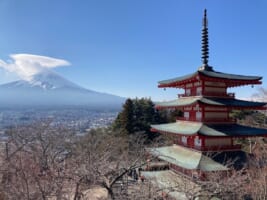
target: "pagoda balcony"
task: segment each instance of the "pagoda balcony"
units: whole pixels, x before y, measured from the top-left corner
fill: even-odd
[[[232,118],[226,119],[217,118],[207,119],[200,119],[202,118],[197,119],[194,117],[189,118],[183,117],[176,117],[176,120],[183,121],[191,121],[196,122],[211,123],[236,123],[237,121],[237,120]]]
[[[225,93],[211,92],[203,92],[203,94],[201,95],[205,96],[220,97],[236,98],[235,97],[235,93]]]
[[[214,118],[212,119],[204,119],[203,122],[210,123],[214,123],[212,122],[217,123],[235,123],[238,121],[235,119],[231,118],[227,119],[223,119],[219,118],[218,119]]]
[[[188,117],[190,118],[186,117],[176,117],[176,120],[182,121],[186,121],[199,122],[203,122],[201,118],[197,119],[194,117]]]
[[[206,152],[211,151],[230,151],[239,150],[243,147],[239,144],[233,145],[214,146],[200,146],[185,144],[184,143],[175,141],[174,144],[176,144],[187,148],[194,149],[198,151]]]
[[[176,117],[176,120],[187,121],[191,120],[185,117]]]
[[[235,98],[235,93],[227,93],[227,97],[228,96],[231,98]]]
[[[178,94],[178,98],[184,97],[195,96],[203,96],[201,95],[206,96],[221,97],[235,98],[235,93],[226,93],[210,92],[206,92],[202,93],[201,94],[199,93],[183,94]]]
[[[183,94],[178,94],[178,98],[185,97],[189,95]]]
[[[201,96],[203,94],[197,93],[199,94],[193,93],[189,94],[178,94],[178,98],[185,97],[197,96]]]

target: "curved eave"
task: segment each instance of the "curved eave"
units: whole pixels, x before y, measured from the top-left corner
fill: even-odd
[[[259,76],[247,76],[232,74],[223,73],[214,71],[200,71],[200,74],[199,74],[201,78],[202,79],[214,82],[224,82],[229,87],[235,87],[245,85],[257,85],[262,84],[261,79],[263,78]]]
[[[211,70],[207,71],[208,70],[203,70],[199,71],[199,73],[206,76],[211,77],[222,79],[232,80],[247,81],[258,81],[263,78],[260,76],[251,76],[241,75],[225,73]]]
[[[158,87],[161,88],[173,87],[176,88],[184,88],[184,85],[193,81],[195,81],[199,79],[203,79],[215,82],[222,82],[226,83],[228,87],[233,87],[245,85],[255,85],[262,84],[261,79],[263,78],[259,76],[248,76],[232,74],[206,70],[201,70],[194,73],[183,76],[165,80],[161,81],[158,82]]]
[[[155,125],[151,125],[151,131],[156,132],[162,133],[175,134],[187,136],[191,136],[199,134],[202,135],[212,137],[254,137],[259,136],[266,137],[267,135],[267,129],[257,128],[246,126],[235,124],[204,124],[200,122],[182,121],[178,121],[174,123],[172,123]]]
[[[245,106],[239,105],[222,105],[210,104],[205,102],[199,101],[200,104],[203,105],[215,107],[221,108],[219,107],[226,107],[231,110],[267,110],[266,103],[261,103],[264,105],[243,105]]]
[[[174,134],[184,135],[189,136],[196,135],[198,131],[199,131],[202,125],[202,123],[196,122],[178,121],[177,122],[165,124],[151,125],[151,131],[153,132],[157,132],[165,134],[165,133]]]
[[[267,129],[257,128],[246,126],[241,125],[237,124],[215,124],[213,125],[203,125],[199,131],[199,134],[207,136],[214,136],[216,137],[221,136],[241,138],[244,137],[266,137],[267,135]]]
[[[181,97],[181,98],[170,101],[156,103],[155,106],[156,109],[171,108],[180,108],[182,107],[196,104],[201,98],[202,97]]]
[[[192,136],[197,135],[197,133],[189,134],[182,133],[178,132],[180,133],[171,131],[157,129],[152,127],[151,129],[150,127],[150,131],[155,133],[166,134],[170,134],[168,135],[175,134],[176,134],[184,136]]]
[[[184,85],[191,82],[196,80],[198,76],[198,72],[194,72],[196,73],[189,74],[181,77],[178,77],[171,79],[160,81],[158,83],[158,87],[161,88],[173,87],[178,88],[184,88]]]
[[[185,106],[193,106],[197,104],[198,103],[202,105],[217,107],[226,107],[230,109],[246,109],[261,110],[265,110],[267,109],[266,104],[267,106],[267,103],[263,102],[254,102],[241,100],[237,99],[221,98],[215,98],[195,97],[181,97],[183,98],[176,99],[176,100],[158,103],[156,103],[155,108],[158,109],[170,109],[181,108]]]
[[[221,171],[228,170],[228,168],[219,163],[204,155],[200,152],[196,151],[177,145],[173,145],[171,146],[162,147],[154,148],[150,148],[146,149],[150,154],[160,159],[181,167],[187,169],[193,170],[210,171],[216,171],[220,170]]]

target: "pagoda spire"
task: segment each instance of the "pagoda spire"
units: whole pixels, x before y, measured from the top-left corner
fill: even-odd
[[[202,26],[202,66],[198,69],[201,70],[212,70],[212,66],[211,68],[208,64],[209,52],[208,35],[208,24],[207,15],[207,11],[205,8],[204,13],[204,14]]]

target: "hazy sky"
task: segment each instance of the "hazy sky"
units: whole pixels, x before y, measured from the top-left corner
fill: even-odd
[[[264,77],[263,86],[267,88],[267,0],[136,0],[0,0],[0,58],[6,64],[15,62],[16,54],[23,55],[32,54],[60,59],[69,66],[52,69],[70,80],[86,88],[127,97],[150,97],[154,100],[172,99],[176,98],[176,94],[181,92],[174,89],[161,90],[157,88],[157,81],[184,75],[196,71],[201,64],[201,30],[203,11],[206,7],[208,11],[210,48],[210,64],[218,71],[248,75],[260,75]],[[19,78],[13,73],[0,69],[0,83],[5,83]],[[256,92],[257,88],[245,87],[234,91],[238,91],[239,97],[247,97]]]

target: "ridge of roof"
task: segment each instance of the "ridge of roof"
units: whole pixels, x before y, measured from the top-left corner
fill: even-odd
[[[259,80],[263,78],[260,76],[256,76],[242,75],[226,73],[222,72],[207,70],[201,70],[203,71],[198,71],[202,74],[213,77],[228,79],[241,80]]]
[[[151,148],[147,149],[152,155],[157,157],[160,159],[179,166],[188,169],[195,170],[193,169],[198,169],[204,171],[228,170],[228,168],[217,162],[205,155],[201,152],[177,145],[171,145],[173,146],[168,146],[155,148]]]
[[[184,135],[195,135],[200,130],[203,125],[204,124],[200,122],[182,121],[179,120],[173,123],[159,124],[151,125],[151,128],[156,130],[159,131],[167,132]]]
[[[165,107],[173,107],[188,106],[193,104],[199,102],[206,104],[217,106],[222,106],[241,107],[262,107],[266,105],[267,105],[267,102],[260,102],[248,101],[239,99],[225,98],[214,97],[196,96],[190,96],[188,97],[181,97],[181,98],[169,101],[161,102],[157,102],[155,106],[156,108]]]
[[[192,77],[198,74],[198,71],[195,72],[190,74],[188,74],[183,76],[177,77],[170,79],[163,80],[158,82],[158,84],[166,84],[178,81],[182,81]]]
[[[267,129],[257,128],[242,125],[236,124],[206,124],[202,122],[197,122],[187,121],[177,120],[176,122],[172,123],[151,125],[152,130],[160,132],[174,133],[174,134],[190,136],[199,134],[201,135],[214,137],[225,136],[239,137],[246,136],[260,136],[267,135]]]
[[[235,74],[225,73],[212,70],[197,70],[196,72],[182,76],[164,80],[158,82],[159,86],[162,85],[169,84],[186,80],[187,79],[191,78],[198,74],[199,74],[210,77],[217,78],[232,80],[247,81],[257,81],[262,79],[262,77],[260,76],[241,75]]]

